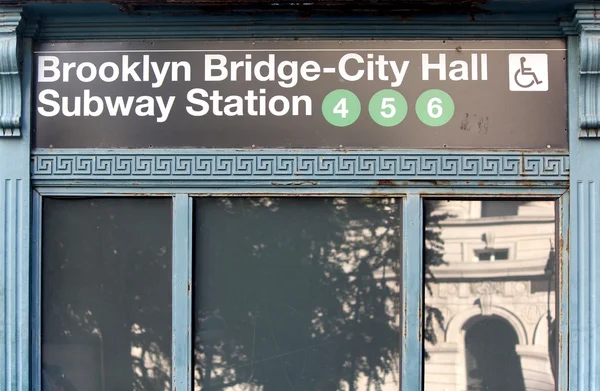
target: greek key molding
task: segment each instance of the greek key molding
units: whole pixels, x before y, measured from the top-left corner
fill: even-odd
[[[498,153],[407,152],[343,151],[288,150],[274,151],[218,151],[212,150],[165,152],[158,152],[146,150],[128,151],[99,151],[82,153],[52,150],[39,150],[34,153],[32,167],[32,178],[36,183],[66,181],[79,183],[98,180],[127,183],[166,181],[200,185],[204,182],[222,182],[242,184],[246,181],[265,181],[269,183],[309,181],[319,182],[326,181],[456,181],[567,181],[569,173],[568,154],[546,153],[521,154],[516,152]]]
[[[19,72],[19,65],[17,29],[21,21],[21,9],[0,7],[0,90],[1,94],[0,105],[0,137],[21,137],[21,84]]]

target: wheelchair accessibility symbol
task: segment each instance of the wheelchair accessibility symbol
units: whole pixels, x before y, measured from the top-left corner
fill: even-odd
[[[548,91],[548,59],[546,54],[509,54],[509,85],[510,91]]]

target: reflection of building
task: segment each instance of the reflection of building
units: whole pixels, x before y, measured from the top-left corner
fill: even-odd
[[[440,310],[444,319],[441,325],[435,325],[436,344],[426,343],[425,348],[430,357],[425,363],[425,391],[451,391],[508,390],[506,378],[511,378],[510,391],[550,391],[554,389],[548,346],[549,325],[548,312],[555,319],[554,287],[550,273],[545,272],[548,261],[552,258],[551,247],[555,240],[554,202],[548,201],[450,201],[435,203],[434,215],[446,214],[446,218],[441,220],[441,238],[444,242],[443,259],[447,264],[430,268],[436,281],[429,281],[431,293],[426,290],[426,305]]]

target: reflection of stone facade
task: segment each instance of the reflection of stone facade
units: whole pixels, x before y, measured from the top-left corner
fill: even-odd
[[[553,320],[555,317],[555,307],[554,286],[549,285],[550,277],[545,271],[552,245],[555,241],[554,203],[549,201],[522,202],[512,201],[485,205],[485,201],[452,201],[437,203],[435,214],[447,213],[449,217],[441,222],[441,237],[444,242],[444,260],[448,264],[431,268],[436,283],[430,283],[431,293],[426,290],[426,304],[441,311],[444,318],[443,326],[437,325],[435,331],[438,343],[434,345],[427,343],[425,347],[430,357],[425,364],[425,391],[455,391],[480,390],[475,386],[468,387],[467,363],[465,347],[465,337],[470,327],[481,319],[496,319],[510,325],[516,335],[518,341],[514,349],[519,359],[525,391],[550,391],[555,389],[548,351],[548,309]]]

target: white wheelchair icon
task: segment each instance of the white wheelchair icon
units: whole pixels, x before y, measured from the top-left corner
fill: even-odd
[[[509,63],[510,91],[548,91],[548,62],[546,54],[509,54]]]

